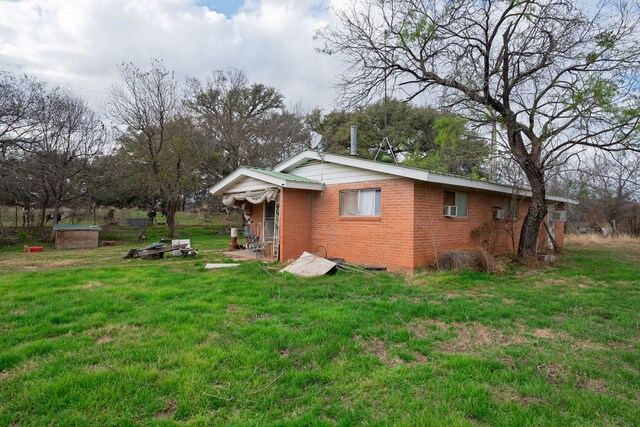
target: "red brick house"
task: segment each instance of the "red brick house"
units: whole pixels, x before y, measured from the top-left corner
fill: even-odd
[[[424,170],[357,158],[313,151],[305,151],[283,162],[271,170],[242,167],[210,189],[211,194],[222,196],[226,206],[239,205],[257,228],[260,240],[268,242],[266,246],[275,258],[283,261],[297,258],[303,251],[314,252],[322,256],[342,258],[352,263],[387,267],[390,271],[412,271],[420,266],[433,265],[439,254],[454,250],[483,248],[494,254],[512,253],[517,247],[520,228],[530,200],[530,191],[500,184],[435,173]],[[574,201],[559,197],[548,197],[549,212],[546,223],[559,246],[564,244],[564,204]],[[546,230],[542,227],[540,242],[546,249],[549,240]]]

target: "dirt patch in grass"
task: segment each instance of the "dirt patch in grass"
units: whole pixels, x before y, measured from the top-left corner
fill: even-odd
[[[499,403],[517,403],[518,405],[526,407],[532,405],[542,405],[546,403],[546,401],[540,398],[521,394],[512,388],[507,386],[496,386],[490,388],[490,392],[494,400]]]
[[[417,320],[413,319],[408,325],[408,330],[414,333],[416,338],[425,338],[433,335],[435,331],[447,329],[450,325],[446,323],[437,319],[421,319]]]
[[[452,324],[452,328],[457,335],[454,339],[443,343],[439,346],[440,350],[446,353],[477,353],[489,348],[504,347],[514,345],[525,345],[529,343],[522,335],[514,334],[507,335],[495,328],[484,326],[476,323],[464,324],[466,323]]]
[[[359,336],[354,339],[361,345],[362,345],[366,352],[375,354],[377,357],[385,366],[390,368],[404,364],[408,365],[421,364],[426,363],[427,359],[424,355],[414,351],[404,351],[412,360],[404,360],[397,356],[390,355],[388,345],[384,341],[377,337],[366,340]]]
[[[105,335],[100,337],[96,340],[96,344],[101,344],[108,343],[113,341],[113,338]]]
[[[517,301],[516,300],[508,298],[503,298],[502,301],[503,302],[507,304],[513,304]]]
[[[390,357],[385,343],[377,337],[369,340],[365,340],[361,337],[357,337],[356,340],[358,342],[364,347],[367,352],[374,353],[383,364],[388,367],[393,367],[403,363],[401,359],[397,357]]]
[[[541,329],[537,329],[533,331],[533,335],[537,338],[546,339],[553,341],[555,341],[558,339],[568,340],[570,338],[565,332],[553,330],[549,328],[543,328]]]
[[[89,329],[84,332],[84,334],[94,339],[97,344],[103,344],[111,342],[116,339],[133,338],[141,336],[143,334],[144,328],[138,326],[122,324],[124,325],[107,325],[103,327],[93,329]]]
[[[165,404],[165,408],[162,410],[155,413],[154,412],[154,417],[157,418],[168,418],[170,417],[176,412],[177,408],[177,404],[175,401],[171,400],[167,400]]]
[[[26,315],[28,313],[26,309],[12,309],[9,313],[9,315],[13,315],[18,316]]]
[[[557,364],[551,363],[546,364],[542,364],[536,366],[537,371],[548,381],[558,385],[564,384],[566,382],[565,379],[568,374],[568,368],[562,366]]]
[[[512,334],[505,334],[500,330],[495,328],[484,326],[475,322],[467,323],[456,322],[452,323],[448,323],[435,319],[431,319],[418,322],[414,321],[409,324],[409,330],[413,332],[417,338],[423,338],[432,335],[436,332],[441,331],[454,333],[455,337],[447,341],[441,343],[437,348],[441,351],[447,353],[477,353],[488,348],[504,347],[512,345],[524,345],[528,344],[528,340],[520,333]]]
[[[576,385],[579,387],[591,391],[603,394],[609,393],[609,390],[606,384],[606,380],[603,378],[589,378],[583,377],[585,378],[580,378]]]
[[[0,373],[0,381],[4,381],[10,378],[11,376],[11,374],[9,372],[5,371],[1,372]]]
[[[553,318],[557,323],[562,323],[566,320],[568,316],[564,313],[559,313],[561,314],[554,315]]]
[[[535,329],[532,333],[533,337],[546,340],[552,343],[566,343],[575,349],[584,350],[605,350],[610,346],[609,344],[605,345],[593,342],[593,341],[575,338],[565,332],[548,328],[543,328],[539,329]]]
[[[91,290],[98,288],[100,288],[104,286],[104,284],[98,281],[91,281],[81,286],[81,288],[88,291]]]
[[[548,278],[541,281],[538,281],[534,282],[535,287],[536,286],[551,286],[566,285],[568,284],[566,280]]]

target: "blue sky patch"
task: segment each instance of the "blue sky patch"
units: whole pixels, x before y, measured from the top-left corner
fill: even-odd
[[[246,0],[197,0],[197,4],[200,6],[204,6],[216,12],[223,13],[228,19],[235,15],[242,6]]]

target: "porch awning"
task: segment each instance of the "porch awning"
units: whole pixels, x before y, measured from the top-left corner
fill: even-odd
[[[242,193],[229,194],[223,197],[223,204],[229,207],[233,207],[240,204],[237,202],[247,202],[251,204],[259,204],[265,201],[269,202],[274,201],[278,198],[279,190],[277,189],[266,189],[259,191],[250,191]]]

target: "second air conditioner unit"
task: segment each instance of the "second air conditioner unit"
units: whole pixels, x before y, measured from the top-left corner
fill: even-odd
[[[457,206],[453,205],[447,205],[449,206],[444,206],[444,216],[449,217],[457,217]]]
[[[507,211],[503,209],[494,209],[493,214],[493,218],[498,220],[502,220],[507,219]]]

